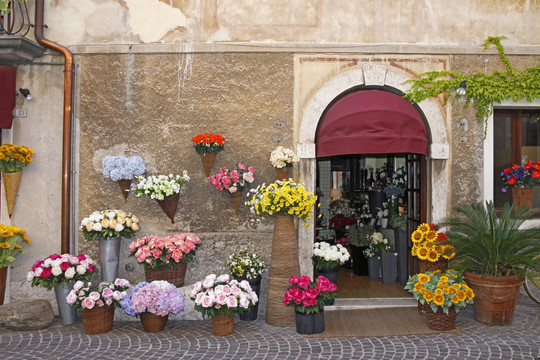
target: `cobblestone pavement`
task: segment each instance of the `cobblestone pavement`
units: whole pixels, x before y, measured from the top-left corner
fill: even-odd
[[[521,296],[512,325],[490,327],[474,320],[472,309],[467,308],[458,314],[457,323],[458,333],[377,337],[307,338],[296,333],[294,327],[275,327],[267,325],[262,319],[245,323],[236,318],[234,333],[228,336],[213,336],[211,321],[169,321],[164,331],[157,333],[146,333],[139,322],[133,321],[115,322],[113,330],[105,334],[88,335],[84,332],[81,322],[63,327],[58,319],[46,329],[35,331],[13,331],[0,328],[0,359],[43,359],[47,360],[68,359],[269,359],[502,359],[540,359],[540,306]]]

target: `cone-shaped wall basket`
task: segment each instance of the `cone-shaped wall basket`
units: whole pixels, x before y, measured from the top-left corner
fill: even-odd
[[[171,223],[175,224],[174,223],[174,219],[178,204],[179,200],[179,193],[178,193],[173,196],[169,198],[163,199],[165,200],[156,200],[160,206],[167,216],[171,219]]]
[[[239,208],[241,203],[242,197],[242,192],[238,191],[234,193],[230,193],[231,200],[237,216],[239,213]]]
[[[210,175],[211,170],[213,166],[217,153],[211,153],[207,154],[200,154],[201,159],[204,170],[206,177],[209,177]]]
[[[22,173],[22,170],[17,172],[11,173],[2,173],[6,198],[7,207],[9,216],[11,216],[13,212],[14,205],[17,194],[20,181]]]
[[[123,195],[126,201],[129,195],[128,189],[129,190],[131,186],[132,180],[122,179],[117,181],[121,189]]]

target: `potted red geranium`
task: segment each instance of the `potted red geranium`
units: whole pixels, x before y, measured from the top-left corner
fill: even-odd
[[[283,304],[290,306],[294,306],[296,314],[296,329],[299,334],[310,334],[319,333],[325,330],[324,317],[324,306],[335,298],[337,290],[337,286],[321,275],[314,282],[309,276],[292,276],[289,280],[290,285],[287,290],[284,297]]]

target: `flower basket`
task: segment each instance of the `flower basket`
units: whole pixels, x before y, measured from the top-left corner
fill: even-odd
[[[213,334],[217,336],[224,336],[232,334],[234,327],[234,316],[229,316],[221,313],[217,314],[212,318]]]
[[[151,282],[155,280],[164,280],[174,285],[178,288],[184,286],[184,281],[188,263],[180,263],[173,266],[165,265],[159,266],[155,268],[151,267],[145,267],[145,276],[147,282]]]
[[[422,304],[421,302],[418,302],[418,310],[420,315],[425,316],[427,312],[428,311],[432,311],[430,307],[429,303],[426,302]]]
[[[84,328],[86,333],[91,334],[97,334],[104,333],[109,331],[113,329],[114,314],[115,306],[104,306],[102,307],[95,307],[91,309],[85,309],[81,311],[81,315]]]
[[[168,320],[168,314],[164,316],[159,316],[148,312],[145,312],[140,314],[141,323],[145,331],[152,333],[163,331],[165,327]]]
[[[435,313],[430,309],[426,309],[426,318],[427,326],[432,329],[441,331],[445,331],[452,330],[456,328],[456,320],[457,314],[454,307],[452,305],[448,310],[448,314],[445,314],[442,308],[439,307]]]
[[[121,190],[122,194],[126,201],[129,195],[129,191],[132,181],[133,180],[121,179],[117,181]]]
[[[22,171],[23,170],[11,173],[2,173],[4,185],[6,200],[8,211],[9,216],[11,217],[13,210],[15,201],[17,194],[20,181],[22,175]]]
[[[440,258],[440,259],[434,262],[432,262],[428,260],[420,260],[419,263],[419,272],[421,273],[430,272],[434,272],[437,270],[443,271],[447,269],[448,269],[448,260],[443,258]]]
[[[174,219],[178,204],[179,200],[179,193],[176,193],[174,196],[160,200],[156,199],[156,200],[158,204],[164,212],[170,219],[172,224],[174,224]]]
[[[205,154],[199,154],[201,159],[202,164],[205,174],[206,177],[209,177],[214,163],[217,155],[217,153],[209,153]]]
[[[532,188],[519,188],[513,187],[512,190],[512,196],[514,207],[523,206],[530,208],[532,207]]]
[[[237,192],[233,193],[230,193],[231,200],[236,214],[237,216],[239,213],[239,208],[241,203],[242,197],[242,192]]]

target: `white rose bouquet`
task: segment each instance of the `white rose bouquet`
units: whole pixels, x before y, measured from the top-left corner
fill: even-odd
[[[281,147],[283,146],[279,146],[271,152],[270,161],[274,167],[279,168],[291,167],[295,164],[299,162],[299,159],[296,155],[292,149]]]
[[[393,251],[393,247],[387,238],[384,237],[382,233],[378,232],[374,232],[369,238],[369,244],[368,249],[364,250],[364,254],[367,258],[380,255],[383,252],[389,252]]]
[[[121,210],[105,210],[103,211],[96,211],[82,220],[80,228],[83,232],[85,239],[90,240],[124,237],[127,238],[132,238],[139,229],[139,218],[131,213],[127,213]]]
[[[148,197],[152,199],[161,200],[172,197],[181,191],[181,189],[190,179],[185,169],[181,175],[175,175],[171,174],[167,175],[150,176],[146,178],[139,176],[136,177],[138,183],[132,185],[129,191],[135,193],[137,197]]]
[[[313,247],[312,262],[316,269],[321,269],[324,267],[333,267],[341,265],[348,261],[350,257],[348,250],[343,246],[339,244],[335,245],[331,245],[326,242],[316,242]]]

